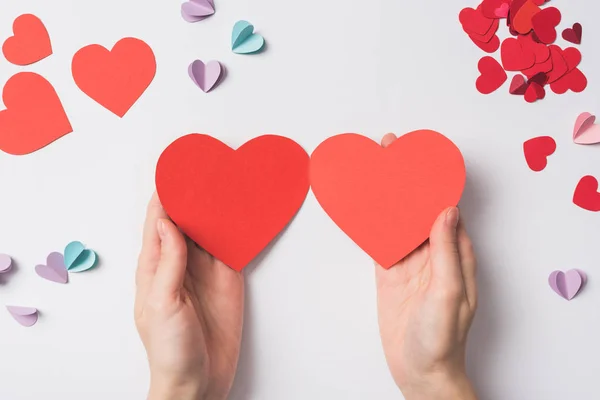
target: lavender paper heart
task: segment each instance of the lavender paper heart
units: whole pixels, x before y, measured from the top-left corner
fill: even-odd
[[[11,306],[6,306],[7,310],[16,321],[23,326],[28,327],[34,326],[38,319],[38,310],[34,308],[29,307]]]
[[[206,93],[210,92],[219,82],[223,68],[219,61],[211,61],[205,64],[202,60],[196,60],[191,63],[188,69],[189,76],[198,87]]]
[[[181,9],[182,18],[188,22],[198,22],[202,20],[207,18],[215,13],[214,4],[213,0],[190,0],[182,4]]]
[[[5,254],[0,254],[0,273],[4,273],[9,272],[12,268],[12,261],[11,257]]]
[[[57,252],[54,252],[48,255],[46,265],[37,265],[35,268],[36,273],[41,277],[50,281],[60,283],[66,284],[68,281],[68,272],[65,265],[64,258],[62,254]]]
[[[567,300],[573,299],[581,290],[588,277],[582,272],[574,269],[566,272],[560,271],[555,271],[550,274],[549,279],[549,284],[552,290]]]

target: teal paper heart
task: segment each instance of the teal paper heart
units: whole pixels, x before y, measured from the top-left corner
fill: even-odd
[[[232,36],[232,49],[234,53],[241,54],[251,54],[260,52],[264,48],[265,40],[261,35],[253,33],[254,31],[254,26],[246,21],[238,21],[234,26]]]
[[[92,250],[86,249],[84,245],[81,242],[75,241],[67,245],[64,251],[64,260],[67,270],[71,272],[83,272],[93,268],[96,264],[97,258],[96,253]]]

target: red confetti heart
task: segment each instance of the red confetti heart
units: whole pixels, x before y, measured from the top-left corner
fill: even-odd
[[[488,53],[493,53],[497,51],[500,46],[500,41],[498,37],[499,36],[495,36],[488,42],[483,42],[476,40],[471,34],[470,36],[471,40],[481,49],[485,52]]]
[[[532,103],[545,97],[545,90],[542,86],[535,82],[530,82],[524,96],[525,100],[529,103]]]
[[[533,29],[532,18],[541,11],[540,7],[530,0],[527,0],[518,10],[515,15],[511,25],[515,28],[515,30],[521,34],[527,34]]]
[[[4,43],[2,49],[5,58],[11,63],[22,66],[29,65],[39,61],[51,55],[52,51],[51,41],[46,28],[41,20],[37,17],[31,14],[24,14],[15,19],[13,26],[14,36],[8,38]]]
[[[505,18],[508,14],[510,8],[510,4],[511,0],[484,0],[481,4],[481,10],[484,16],[488,18]]]
[[[492,19],[485,17],[480,9],[465,8],[461,11],[459,15],[459,19],[465,31],[470,34],[474,34],[483,36],[488,32],[494,23],[494,19]]]
[[[539,172],[545,169],[547,165],[547,158],[555,152],[557,147],[554,138],[547,136],[542,136],[540,137],[532,138],[524,143],[523,148],[526,161],[530,169],[536,172]]]
[[[552,91],[556,94],[563,94],[570,90],[576,93],[582,92],[587,86],[587,79],[583,73],[577,68],[569,72],[565,75],[550,85]]]
[[[535,53],[529,48],[524,48],[517,39],[508,38],[504,40],[501,46],[501,59],[505,70],[510,71],[521,71],[529,68],[533,66],[535,62]]]
[[[476,81],[476,87],[479,92],[483,94],[490,94],[499,88],[507,79],[507,74],[497,61],[492,57],[487,56],[482,58],[481,58],[478,64],[478,68],[481,74]]]
[[[579,182],[575,190],[573,198],[574,204],[586,210],[596,212],[600,211],[600,194],[598,191],[598,182],[594,176],[584,176]]]
[[[569,42],[576,44],[581,44],[582,36],[582,25],[579,23],[575,23],[572,28],[566,28],[562,33],[562,35],[563,39]]]
[[[511,82],[509,91],[511,94],[518,95],[524,95],[527,89],[528,85],[523,75],[516,74],[513,78]]]
[[[533,30],[540,41],[547,44],[552,44],[557,38],[556,27],[561,22],[561,13],[557,8],[553,7],[543,9],[533,16],[531,20]]]
[[[553,83],[569,72],[569,68],[565,59],[561,48],[555,45],[549,45],[553,69],[548,73],[548,78],[549,83]]]

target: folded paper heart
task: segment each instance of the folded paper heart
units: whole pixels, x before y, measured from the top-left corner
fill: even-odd
[[[47,258],[46,265],[37,265],[35,268],[36,273],[41,277],[48,280],[53,282],[66,284],[68,281],[68,272],[66,268],[64,258],[62,254],[57,252],[52,252],[54,253],[49,254]]]
[[[556,142],[552,137],[546,136],[542,136],[540,137],[532,138],[524,143],[523,148],[526,161],[530,169],[536,172],[539,172],[545,169],[547,165],[547,158],[556,151]]]
[[[31,153],[40,149],[67,134],[73,130],[60,100],[53,86],[46,79],[39,75],[31,72],[21,72],[11,77],[4,86],[2,98],[7,109],[0,111],[0,150],[13,155],[22,155]]]
[[[101,105],[118,116],[122,118],[137,101],[153,81],[156,71],[156,60],[152,49],[144,42],[135,38],[124,38],[117,42],[110,51],[99,45],[90,45],[79,50],[74,56],[72,62],[72,73],[76,84],[84,93]]]
[[[562,35],[563,39],[569,42],[576,44],[581,44],[582,36],[582,25],[579,23],[575,23],[572,28],[566,28],[562,33]]]
[[[598,191],[598,182],[594,176],[584,176],[579,182],[575,190],[573,198],[573,203],[583,209],[594,212],[600,212],[600,194]]]
[[[265,43],[264,38],[260,35],[254,33],[254,26],[246,21],[238,21],[234,26],[232,34],[232,39],[231,44],[233,52],[239,54],[251,54],[260,52],[263,48]]]
[[[420,130],[403,135],[388,147],[384,148],[369,138],[356,134],[343,134],[329,138],[319,145],[311,156],[310,171],[311,186],[317,200],[328,215],[351,239],[380,265],[387,270],[414,250],[428,238],[434,221],[444,209],[458,204],[465,184],[466,174],[464,161],[460,151],[449,139],[437,132],[429,130]]]
[[[203,91],[207,93],[213,89],[219,82],[222,75],[222,65],[217,61],[211,61],[205,64],[202,60],[195,60],[190,65],[188,69],[188,73],[193,82]]]
[[[578,116],[575,125],[573,133],[573,139],[575,143],[584,145],[600,143],[600,125],[595,124],[596,117],[588,112],[584,112]]]
[[[514,95],[524,95],[528,87],[528,85],[523,75],[518,74],[513,77],[513,78],[511,82],[509,92]]]
[[[4,273],[9,272],[12,268],[12,258],[8,255],[4,254],[0,254],[0,273]]]
[[[309,155],[292,139],[274,135],[267,135],[254,138],[235,150],[211,136],[199,134],[191,134],[177,139],[165,149],[158,161],[156,171],[156,186],[159,198],[166,212],[182,231],[207,252],[234,270],[240,271],[266,247],[285,227],[301,207],[309,189],[308,173]]]
[[[549,277],[549,284],[553,291],[562,297],[567,300],[572,300],[582,289],[587,279],[585,272],[574,269],[566,272],[558,271],[552,272]]]
[[[51,55],[53,53],[49,35],[42,21],[37,17],[31,14],[24,14],[15,19],[13,26],[14,35],[6,40],[3,45],[2,50],[5,57],[11,63],[22,66],[29,65],[39,61]]]
[[[198,22],[203,20],[214,14],[215,10],[213,0],[190,0],[183,3],[181,7],[181,12],[183,19],[189,22]]]
[[[86,249],[84,245],[81,242],[75,241],[67,245],[64,251],[64,262],[66,269],[70,272],[83,272],[92,268],[96,265],[97,259],[96,253],[92,250]]]
[[[35,325],[38,320],[38,311],[36,308],[15,306],[6,306],[7,310],[16,321],[23,326],[28,327]]]

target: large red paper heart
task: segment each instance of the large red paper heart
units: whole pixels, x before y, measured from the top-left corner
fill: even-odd
[[[0,150],[15,155],[24,155],[35,151],[47,145],[72,131],[71,125],[59,98],[51,84],[44,78],[37,74],[29,72],[23,72],[15,75],[8,80],[3,90],[3,101],[7,109],[0,111]]]
[[[459,15],[459,20],[462,25],[464,30],[469,34],[474,34],[483,36],[488,32],[494,23],[494,19],[488,18],[484,16],[480,8],[476,9],[470,8],[464,8]]]
[[[535,53],[532,48],[522,46],[518,39],[508,38],[503,41],[501,48],[501,59],[505,70],[510,71],[521,71],[529,68],[533,66],[535,62]]]
[[[478,68],[481,74],[476,81],[476,87],[479,92],[483,94],[488,94],[493,92],[499,88],[507,79],[507,74],[497,61],[492,57],[488,56],[481,58],[478,64]]]
[[[4,43],[2,49],[4,55],[7,60],[14,64],[23,66],[32,64],[45,58],[52,54],[52,48],[50,38],[46,29],[42,21],[37,17],[31,14],[24,14],[15,19],[13,26],[14,36],[8,38]]]
[[[152,49],[143,41],[133,38],[124,38],[115,44],[111,51],[99,45],[90,45],[79,50],[74,56],[72,62],[72,69],[73,77],[78,87],[85,93],[101,105],[120,117],[123,117],[148,87],[154,78],[156,71],[156,61]]]
[[[313,192],[326,213],[350,238],[384,268],[389,268],[409,254],[428,238],[433,223],[444,208],[458,205],[464,186],[466,177],[464,161],[459,149],[448,139],[439,133],[428,130],[420,130],[402,136],[387,148],[383,148],[369,138],[356,134],[344,134],[332,137],[320,144],[311,156],[310,177]]]
[[[514,16],[511,25],[518,33],[523,34],[527,34],[533,29],[532,22],[533,17],[541,11],[540,7],[531,0],[526,0],[518,9],[514,14],[510,14]],[[513,7],[511,7],[512,12]]]
[[[536,137],[524,142],[523,147],[525,157],[527,164],[532,171],[539,172],[545,169],[547,165],[547,158],[556,151],[556,142],[552,137],[546,136],[542,136],[540,137]]]
[[[584,176],[578,184],[575,190],[573,200],[574,204],[586,210],[596,212],[600,211],[600,193],[598,193],[598,182],[594,176]]]
[[[547,44],[553,43],[556,39],[557,35],[556,28],[561,20],[561,13],[556,7],[549,7],[544,9],[543,9],[532,17],[531,22],[533,30],[540,41]]]
[[[272,135],[261,136],[251,140],[235,151],[210,135],[192,134],[177,139],[165,149],[157,163],[156,178],[157,191],[162,204],[168,215],[188,236],[209,253],[239,272],[266,247],[289,222],[300,208],[309,190],[308,172],[309,156],[295,141],[284,137]]]

